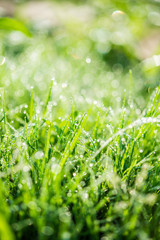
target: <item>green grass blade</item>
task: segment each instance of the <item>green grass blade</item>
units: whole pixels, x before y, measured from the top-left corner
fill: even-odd
[[[11,18],[7,18],[3,17],[4,18],[0,18],[0,30],[11,31],[19,31],[26,35],[26,36],[30,37],[32,36],[30,32],[24,24],[17,20]]]

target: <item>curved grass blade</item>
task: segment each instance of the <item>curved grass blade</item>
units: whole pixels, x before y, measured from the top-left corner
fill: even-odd
[[[62,169],[64,165],[71,152],[72,152],[75,147],[78,140],[80,136],[85,124],[87,120],[88,115],[86,114],[84,114],[81,120],[81,121],[78,126],[76,130],[75,131],[72,141],[69,141],[64,152],[64,154],[61,160],[61,161],[60,165]]]
[[[28,29],[24,24],[17,20],[11,18],[7,18],[3,17],[4,18],[0,18],[0,30],[11,31],[19,31],[26,35],[26,36],[31,37],[32,35]]]
[[[134,121],[134,122],[130,124],[126,127],[122,129],[121,129],[110,137],[99,149],[95,154],[94,153],[93,159],[97,157],[110,142],[112,142],[113,139],[118,136],[123,135],[123,134],[126,130],[131,129],[134,127],[139,126],[144,124],[155,123],[160,123],[160,118],[154,118],[150,117],[146,118],[148,117],[144,118],[146,117],[139,119]]]

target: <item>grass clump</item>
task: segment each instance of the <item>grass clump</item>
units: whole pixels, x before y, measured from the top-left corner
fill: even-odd
[[[87,24],[70,21],[49,29],[40,27],[33,23],[29,23],[33,37],[29,39],[18,32],[12,32],[1,36],[2,42],[0,49],[6,59],[0,65],[0,168],[0,239],[5,240],[23,239],[48,240],[52,239],[63,240],[93,239],[98,240],[160,240],[160,198],[159,194],[160,186],[160,152],[159,148],[160,106],[159,70],[153,58],[141,60],[133,50],[136,44],[134,38],[140,38],[144,34],[139,30],[150,28],[142,18],[156,3],[137,13],[140,19],[133,28],[133,19],[137,19],[134,15],[135,8],[131,11],[132,3],[122,4],[118,1],[109,2],[110,9],[102,0],[95,4],[88,3],[93,9],[94,14]],[[117,37],[119,33],[119,28],[123,26],[122,31],[126,40]],[[126,12],[114,11],[117,6]],[[153,66],[146,65],[151,60]],[[111,17],[106,19],[106,12]]]
[[[131,108],[127,113],[127,108],[123,108],[122,113],[115,117],[115,113],[109,111],[105,108],[94,105],[87,115],[79,112],[72,112],[61,120],[55,118],[54,112],[46,112],[46,104],[41,111],[35,111],[36,104],[33,100],[33,92],[30,99],[30,108],[25,110],[25,121],[16,129],[13,124],[13,114],[4,108],[1,114],[1,176],[1,220],[4,226],[1,232],[1,238],[6,239],[6,234],[9,239],[27,239],[28,235],[35,239],[152,239],[158,239],[159,233],[159,159],[159,110],[158,106],[159,90],[157,88],[152,104],[147,107],[138,120],[133,121],[135,115],[135,108]],[[47,96],[47,105],[50,103]],[[21,114],[16,112],[15,116]],[[10,113],[12,118],[10,122]]]

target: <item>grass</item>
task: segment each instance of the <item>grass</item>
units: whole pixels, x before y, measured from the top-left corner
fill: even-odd
[[[107,54],[98,52],[98,44],[102,44],[100,40],[94,40],[89,37],[101,32],[106,33],[100,26],[104,20],[103,14],[98,21],[94,20],[89,26],[81,27],[77,30],[77,24],[67,24],[67,30],[59,28],[53,32],[44,33],[34,32],[31,40],[16,31],[4,36],[1,50],[7,61],[0,66],[1,87],[0,92],[0,216],[0,239],[4,240],[25,239],[45,240],[54,239],[68,240],[72,239],[131,240],[160,240],[160,147],[160,116],[160,89],[158,85],[159,71],[155,66],[150,71],[145,68],[142,62],[130,53],[127,57],[126,52],[131,43],[124,45],[122,49],[111,43],[112,60],[107,59]],[[126,56],[131,63],[123,65],[123,60]],[[123,55],[119,62],[116,61],[120,53]],[[92,34],[87,35],[89,29]],[[118,30],[110,30],[114,32]]]

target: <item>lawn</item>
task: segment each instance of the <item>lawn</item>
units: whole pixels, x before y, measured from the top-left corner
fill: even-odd
[[[11,26],[2,24],[2,18],[0,18],[0,172],[0,240],[18,240],[22,239],[49,240],[160,240],[160,85],[160,13],[160,1],[89,0],[85,1],[14,1],[6,6],[0,3],[0,17],[12,17],[18,23],[12,22]],[[9,12],[9,6],[14,9],[14,13]]]

